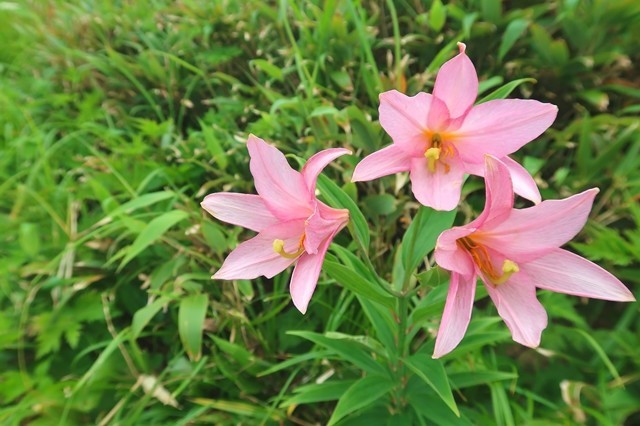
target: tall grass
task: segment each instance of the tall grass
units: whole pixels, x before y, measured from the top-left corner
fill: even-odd
[[[384,279],[391,275],[397,246],[417,207],[403,178],[389,178],[357,186],[349,181],[356,160],[391,142],[377,121],[378,92],[394,88],[410,94],[431,90],[438,67],[454,53],[452,46],[462,39],[481,76],[481,98],[499,88],[560,105],[559,118],[548,133],[519,152],[519,158],[537,179],[545,198],[557,198],[597,185],[602,191],[589,224],[571,248],[607,267],[635,290],[640,283],[640,138],[639,119],[640,4],[631,0],[538,2],[485,0],[458,2],[281,1],[276,3],[196,0],[135,2],[27,0],[0,3],[0,362],[0,423],[5,424],[325,424],[337,401],[361,373],[339,349],[317,337],[331,331],[387,343],[381,328],[370,326],[367,309],[336,277],[345,261],[357,267],[347,251],[333,250],[308,314],[302,317],[290,304],[287,272],[270,280],[223,282],[209,280],[227,253],[250,234],[212,221],[198,207],[203,195],[217,190],[253,193],[244,141],[250,132],[277,144],[294,162],[327,147],[350,147],[356,154],[325,172],[359,205],[372,231],[368,257]],[[425,412],[393,412],[393,400],[349,413],[342,424],[408,424],[418,418],[424,424],[634,424],[640,421],[640,321],[637,304],[621,305],[542,292],[542,300],[553,322],[537,352],[512,344],[492,305],[480,302],[463,345],[443,362],[461,417],[434,403],[428,392],[413,394]],[[411,301],[414,349],[431,340],[444,302],[443,278],[427,272],[418,276],[422,293]],[[472,180],[456,223],[474,215],[482,206],[481,184]],[[356,249],[345,234],[337,238],[344,247]],[[373,351],[358,341],[358,350]]]

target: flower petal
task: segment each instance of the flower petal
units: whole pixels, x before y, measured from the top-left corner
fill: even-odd
[[[427,124],[430,131],[435,132],[447,130],[450,123],[450,114],[447,106],[444,101],[434,96],[432,100],[428,116]]]
[[[412,184],[412,191],[417,200],[422,204],[437,210],[452,210],[457,207],[460,200],[462,183],[464,179],[464,171],[456,155],[447,158],[447,165],[445,166],[442,161],[438,161],[434,172],[429,171],[427,159],[424,156],[411,159],[411,170],[410,177]]]
[[[543,133],[554,121],[558,110],[555,105],[531,100],[507,99],[505,100],[494,100],[474,106],[468,113],[461,126],[455,134],[454,143],[465,161],[478,163],[484,154],[490,154],[498,158],[502,158],[514,152]]]
[[[541,197],[537,185],[527,170],[514,160],[507,156],[498,159],[506,165],[509,171],[513,188],[513,192],[531,201],[535,204],[540,203]],[[465,172],[478,176],[484,176],[484,172],[485,164],[465,163]]]
[[[485,155],[485,165],[484,169],[486,198],[485,201],[485,208],[478,218],[473,222],[473,226],[483,229],[502,222],[511,214],[513,208],[514,198],[513,188],[510,173],[506,165],[496,158],[489,155]]]
[[[284,155],[276,148],[268,144],[263,140],[251,134],[246,144],[251,158],[250,163],[250,169],[255,181],[256,190],[272,212],[283,221],[306,217],[312,213],[310,201],[312,197],[309,193],[307,187],[301,174],[291,168]]]
[[[506,283],[495,286],[485,283],[486,288],[497,309],[499,314],[505,322],[510,330],[514,341],[532,348],[539,346],[542,331],[547,327],[547,313],[537,299],[535,287],[532,282],[527,279],[525,274],[515,273]]]
[[[368,156],[358,163],[353,173],[352,182],[367,181],[388,175],[410,170],[410,157],[403,151],[394,144],[375,152]]]
[[[315,191],[316,181],[318,176],[322,171],[330,162],[339,157],[346,154],[351,154],[351,150],[340,148],[332,148],[321,151],[310,157],[302,169],[301,173],[310,193],[313,195]]]
[[[445,269],[464,276],[469,277],[475,274],[475,268],[473,260],[467,252],[458,246],[457,240],[468,236],[474,232],[475,228],[467,226],[456,227],[443,231],[437,239],[434,256],[437,264],[441,267]]]
[[[284,250],[290,253],[297,251],[299,246],[300,238],[304,231],[304,221],[297,220],[282,223],[269,227],[250,240],[244,242],[231,252],[224,262],[221,268],[211,278],[228,280],[239,279],[254,279],[261,275],[270,278],[284,270],[296,260],[283,257],[274,251],[273,243],[276,238],[284,241]]]
[[[500,158],[500,160],[505,164],[509,170],[513,185],[513,189],[515,193],[531,201],[535,204],[539,204],[541,201],[541,196],[538,188],[533,178],[525,168],[519,163],[507,156]]]
[[[452,59],[443,64],[437,75],[433,91],[433,96],[443,101],[446,105],[452,119],[462,116],[471,108],[478,94],[478,80],[476,71],[474,65],[465,53],[466,46],[462,43],[458,43],[460,53]]]
[[[279,221],[269,210],[260,196],[251,194],[225,193],[214,193],[206,196],[200,205],[215,218],[222,221],[258,232],[279,222]]]
[[[436,340],[433,358],[440,358],[453,350],[461,341],[466,331],[470,321],[475,294],[476,284],[476,279],[475,275],[466,279],[454,272],[451,276],[450,285],[445,306]]]
[[[419,93],[412,97],[407,96],[395,90],[391,90],[380,94],[379,119],[381,125],[384,129],[391,137],[395,144],[406,153],[411,156],[419,156],[423,154],[426,148],[427,140],[425,133],[427,126],[428,117],[432,99],[432,95],[425,93]]]
[[[528,262],[547,254],[553,249],[561,246],[570,240],[582,229],[586,222],[594,200],[595,196],[599,191],[596,187],[565,199],[559,200],[546,200],[537,205],[525,209],[513,210],[508,218],[490,229],[485,229],[481,239],[483,243],[506,255],[510,259],[517,262]]]
[[[301,313],[305,314],[311,298],[315,290],[325,255],[328,248],[335,234],[335,233],[321,243],[316,254],[303,254],[299,259],[293,272],[290,284],[290,293],[294,304]]]
[[[316,210],[305,222],[305,230],[306,234],[304,242],[305,251],[309,254],[316,254],[322,242],[330,236],[334,235],[348,223],[349,217],[348,209],[334,209],[318,201],[316,205]]]
[[[635,297],[618,279],[604,269],[584,258],[562,249],[555,249],[550,253],[531,262],[522,265],[521,269],[527,272],[536,287],[557,292],[586,297],[615,301],[634,301]]]

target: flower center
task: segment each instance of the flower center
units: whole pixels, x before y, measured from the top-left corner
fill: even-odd
[[[495,269],[490,257],[490,255],[486,247],[478,243],[469,237],[464,237],[457,240],[461,247],[470,254],[474,262],[488,279],[495,285],[503,284],[515,273],[519,272],[519,267],[514,261],[507,259],[503,260],[502,270],[499,274]]]
[[[284,248],[284,241],[280,239],[275,239],[273,242],[273,250],[281,256],[288,259],[294,259],[301,255],[305,251],[304,246],[304,241],[306,236],[307,235],[303,233],[301,237],[298,245],[298,249],[294,252],[286,252]]]
[[[427,136],[430,140],[430,147],[425,151],[424,155],[428,162],[427,166],[430,172],[435,173],[438,161],[442,159],[453,155],[453,148],[448,144],[443,144],[442,136],[438,133],[432,133],[434,134],[427,133]],[[442,161],[446,173],[450,172],[450,166],[446,162]]]

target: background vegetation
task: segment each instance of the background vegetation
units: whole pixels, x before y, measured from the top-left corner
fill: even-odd
[[[292,306],[287,289],[289,271],[269,280],[214,282],[209,278],[230,250],[251,234],[211,220],[198,206],[205,193],[217,191],[254,192],[244,142],[250,132],[275,143],[295,161],[326,147],[350,147],[356,155],[336,161],[326,172],[360,207],[371,228],[370,257],[382,277],[390,277],[399,241],[418,209],[404,177],[391,177],[361,185],[348,183],[356,161],[391,141],[377,123],[378,92],[394,88],[410,94],[431,89],[438,66],[455,54],[455,42],[463,40],[482,80],[480,98],[499,88],[512,96],[556,103],[561,110],[553,128],[517,154],[540,184],[544,198],[562,197],[597,185],[601,190],[589,223],[571,247],[616,274],[637,294],[640,283],[640,72],[640,3],[634,0],[470,1],[322,1],[286,2],[186,0],[108,1],[0,0],[0,365],[0,423],[8,425],[95,424],[325,424],[334,412],[335,402],[363,372],[338,341],[347,341],[363,353],[388,338],[370,323],[367,307],[337,279],[339,267],[323,275],[306,317]],[[492,305],[480,294],[467,338],[443,363],[461,416],[457,418],[433,392],[410,381],[404,401],[377,397],[375,383],[342,414],[343,424],[639,424],[640,418],[640,318],[637,304],[618,304],[539,292],[551,319],[538,351],[514,344]],[[448,283],[433,269],[418,275],[421,293],[411,301],[412,350],[429,352]],[[455,222],[465,222],[483,207],[482,181],[471,178]],[[328,260],[345,263],[349,255],[335,248]],[[347,231],[336,242],[357,251]]]

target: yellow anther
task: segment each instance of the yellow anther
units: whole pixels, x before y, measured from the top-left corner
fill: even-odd
[[[432,147],[432,148],[427,149],[424,155],[427,158],[428,162],[428,168],[431,172],[435,172],[436,168],[436,164],[440,157],[441,149]]]
[[[495,285],[499,285],[504,283],[511,277],[513,273],[519,272],[520,270],[517,264],[509,259],[505,259],[503,263],[502,270],[503,274],[496,279],[491,279]]]
[[[275,239],[273,242],[273,250],[281,256],[288,259],[294,259],[304,252],[303,242],[304,240],[304,236],[301,240],[298,250],[296,252],[290,253],[286,252],[284,248],[284,241],[280,239]]]

